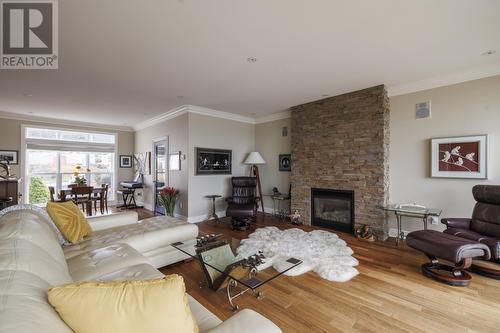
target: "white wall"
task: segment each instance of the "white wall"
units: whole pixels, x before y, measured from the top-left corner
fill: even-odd
[[[189,113],[189,162],[189,216],[190,220],[197,221],[201,219],[205,219],[209,214],[211,210],[211,201],[203,196],[217,193],[225,197],[230,196],[231,192],[231,186],[230,182],[231,176],[244,176],[249,174],[250,170],[243,162],[249,152],[254,151],[255,139],[255,125],[246,123]],[[209,148],[228,149],[232,149],[232,175],[195,175],[195,147]],[[217,211],[224,212],[226,207],[225,200],[222,198],[217,200]]]
[[[150,127],[137,131],[135,135],[135,152],[138,153],[152,152],[153,148],[153,140],[163,137],[168,137],[169,145],[169,152],[181,151],[181,155],[188,155],[188,115],[184,114],[175,118],[165,121],[159,123]],[[169,171],[169,185],[180,190],[179,202],[178,202],[175,213],[187,217],[188,213],[188,159],[181,161],[181,171]],[[146,175],[144,180],[145,187],[142,191],[142,196],[136,197],[137,200],[142,202],[146,208],[153,209],[154,199],[154,187],[152,175]]]
[[[500,184],[500,170],[498,144],[500,136],[500,76],[488,78],[459,84],[395,97],[391,98],[390,144],[390,201],[396,203],[416,203],[443,209],[442,217],[470,217],[474,203],[470,189],[476,184]],[[440,137],[471,135],[490,134],[490,147],[489,180],[450,179],[430,178],[430,139]],[[431,101],[432,115],[431,119],[415,120],[415,104],[424,101]],[[422,228],[422,221],[408,218],[403,221],[403,229],[409,231]],[[394,219],[391,214],[390,228],[397,228]],[[430,227],[439,230],[445,229],[440,225]]]
[[[263,193],[271,195],[273,187],[277,187],[281,193],[288,193],[290,182],[290,172],[279,171],[279,154],[290,154],[291,150],[291,119],[289,118],[255,125],[255,150],[260,152],[267,164],[259,166]],[[271,198],[264,196],[264,203],[267,212],[272,210],[273,204]],[[288,131],[288,136],[282,136],[282,127],[287,127]]]

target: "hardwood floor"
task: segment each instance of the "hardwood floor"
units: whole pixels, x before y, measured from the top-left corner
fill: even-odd
[[[251,293],[238,298],[235,302],[242,308],[250,308],[264,315],[273,321],[285,332],[491,332],[500,332],[500,281],[489,279],[475,274],[469,287],[450,287],[424,277],[420,272],[420,265],[427,260],[425,256],[404,246],[396,247],[393,241],[370,243],[359,241],[352,235],[339,233],[352,249],[360,264],[357,268],[360,274],[350,281],[345,283],[330,282],[320,278],[312,272],[296,277],[283,276],[262,287],[265,297],[260,301],[253,297]],[[188,292],[201,303],[220,318],[225,319],[233,315],[224,292],[215,292],[206,288],[199,289],[199,283],[203,278],[199,265],[196,261],[175,264],[160,270],[166,274],[178,273],[184,277]],[[198,224],[201,231],[223,233],[239,239],[244,238],[253,231],[237,232],[231,230],[226,219],[221,219],[222,223],[216,225],[212,222],[203,222]],[[257,222],[257,227],[273,225],[283,228],[294,227],[268,216],[264,220],[260,217]],[[151,216],[151,212],[144,210],[139,211],[142,218]],[[305,231],[313,228],[302,226]]]

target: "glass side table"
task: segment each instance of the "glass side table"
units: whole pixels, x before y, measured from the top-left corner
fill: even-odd
[[[268,195],[265,195],[271,198],[273,202],[273,216],[279,217],[283,222],[290,213],[290,202],[291,198],[290,195],[286,194],[272,194]]]
[[[398,245],[399,241],[405,238],[404,234],[402,230],[402,216],[408,217],[419,218],[423,220],[424,230],[427,230],[427,220],[429,216],[434,216],[438,217],[441,215],[442,209],[432,208],[428,208],[423,206],[408,204],[391,204],[381,207],[384,211],[394,212],[396,216],[397,222],[398,233],[396,239]]]

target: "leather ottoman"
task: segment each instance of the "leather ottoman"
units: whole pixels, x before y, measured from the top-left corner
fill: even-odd
[[[468,286],[472,277],[465,270],[471,266],[472,258],[479,258],[487,260],[491,257],[490,248],[486,245],[479,242],[432,230],[422,230],[409,233],[406,240],[408,246],[420,251],[427,255],[431,261],[422,265],[422,272],[425,276],[450,285],[457,286]],[[456,266],[445,265],[438,262],[438,258],[451,262]]]

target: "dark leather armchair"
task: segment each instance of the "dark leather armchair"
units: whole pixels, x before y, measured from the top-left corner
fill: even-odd
[[[472,213],[472,218],[443,218],[442,221],[447,227],[444,233],[483,243],[489,247],[491,254],[491,262],[500,263],[500,186],[486,185],[475,185],[472,190],[473,196],[477,202]],[[473,264],[472,269],[476,272],[493,278],[500,279],[500,266],[492,263],[483,264],[480,262]]]
[[[226,216],[231,217],[233,229],[246,230],[249,226],[251,222],[255,220],[258,207],[256,192],[256,186],[257,182],[255,177],[232,177],[232,196],[226,199],[228,206],[226,212]]]

